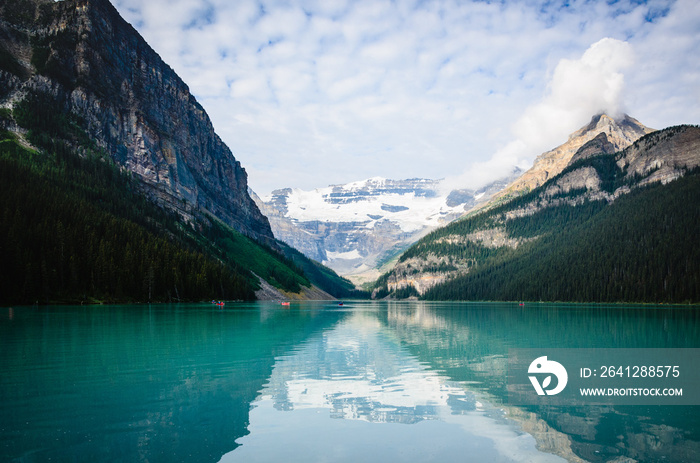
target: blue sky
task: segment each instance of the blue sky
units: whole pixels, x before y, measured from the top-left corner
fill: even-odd
[[[620,1],[586,1],[334,0],[281,1],[227,0],[112,0],[119,11],[180,75],[211,117],[216,130],[248,172],[250,186],[262,196],[277,188],[292,187],[308,189],[380,176],[391,178],[449,178],[452,186],[472,187],[497,178],[516,165],[527,168],[538,154],[565,141],[568,134],[587,123],[596,112],[627,113],[654,128],[700,121],[700,4],[697,0]]]

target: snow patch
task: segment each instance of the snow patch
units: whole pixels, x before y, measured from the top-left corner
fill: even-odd
[[[326,254],[327,258],[327,262],[341,259],[344,260],[351,260],[360,259],[363,257],[357,249],[351,251],[345,252],[331,252],[327,251]]]

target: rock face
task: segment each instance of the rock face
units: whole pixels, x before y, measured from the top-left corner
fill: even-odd
[[[642,178],[640,184],[646,184],[654,182],[668,183],[682,176],[687,170],[697,168],[700,164],[700,128],[693,126],[678,126],[645,137],[627,149],[617,161],[619,167],[626,170],[628,178]]]
[[[545,190],[539,203],[540,207],[546,207],[557,195],[568,194],[573,191],[582,191],[574,201],[579,202],[586,200],[604,200],[611,202],[620,196],[631,191],[631,188],[644,186],[654,182],[667,183],[682,177],[687,171],[700,167],[700,128],[692,126],[680,126],[652,133],[640,139],[615,155],[614,159],[617,166],[624,175],[627,185],[609,191],[604,184],[604,180],[595,168],[588,166],[576,167],[576,161],[594,156],[589,146],[585,145],[573,156],[566,172],[550,184]],[[604,150],[604,146],[600,145],[602,150],[596,154],[613,154]]]
[[[612,154],[617,151],[616,146],[609,141],[606,132],[600,132],[597,136],[579,148],[569,162],[570,165],[580,160],[584,159],[603,153],[608,154]]]
[[[491,203],[496,203],[531,190],[541,185],[546,181],[560,173],[571,162],[575,154],[582,148],[586,148],[575,158],[578,159],[603,152],[610,154],[622,150],[644,135],[654,131],[630,116],[626,115],[618,119],[614,119],[604,114],[600,114],[593,117],[590,123],[570,135],[567,142],[537,157],[532,167],[494,197]]]
[[[440,181],[425,179],[391,180],[378,177],[342,185],[336,185],[309,191],[286,189],[277,190],[264,200],[257,198],[258,205],[269,219],[275,236],[301,251],[309,257],[321,262],[358,283],[378,276],[378,268],[428,232],[461,216],[481,200],[487,199],[506,185],[509,179],[491,184],[479,190],[442,191]]]
[[[0,72],[0,105],[10,107],[29,93],[47,94],[61,103],[66,112],[76,114],[82,122],[82,128],[96,144],[118,164],[138,177],[146,194],[158,203],[187,217],[200,211],[208,211],[242,233],[271,245],[275,241],[268,222],[247,193],[247,173],[215,132],[207,114],[191,94],[187,86],[128,23],[123,20],[108,0],[66,0],[59,2],[39,0],[0,0],[0,51],[6,64]]]

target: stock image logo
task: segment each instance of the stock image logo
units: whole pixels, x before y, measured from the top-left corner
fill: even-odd
[[[568,375],[566,370],[563,365],[555,361],[547,359],[547,356],[541,356],[532,361],[528,369],[529,378],[538,395],[556,395],[563,391],[568,381]],[[552,384],[552,376],[556,377],[556,382],[554,388],[548,389]],[[541,384],[539,378],[543,378]]]

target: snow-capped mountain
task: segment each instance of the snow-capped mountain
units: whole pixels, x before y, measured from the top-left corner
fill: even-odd
[[[421,179],[394,180],[376,177],[366,180],[314,189],[310,191],[289,188],[274,191],[265,199],[255,198],[261,210],[269,219],[275,236],[300,250],[309,257],[323,263],[343,275],[352,277],[358,282],[363,281],[361,275],[371,278],[378,276],[378,268],[428,232],[461,216],[479,202],[487,199],[505,186],[512,177],[499,181],[477,190],[462,190],[444,191],[441,180]]]

